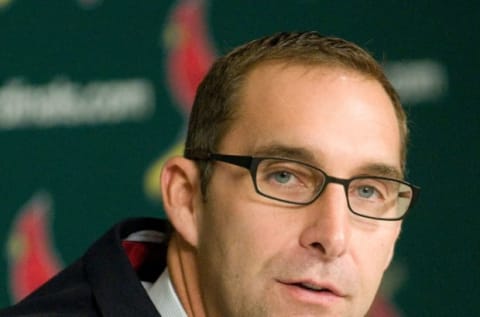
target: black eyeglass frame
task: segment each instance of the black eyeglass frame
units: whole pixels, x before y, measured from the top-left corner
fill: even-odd
[[[251,175],[255,190],[260,195],[278,201],[296,205],[309,205],[319,198],[329,183],[341,184],[344,188],[348,207],[353,214],[366,218],[385,221],[397,221],[403,219],[414,204],[418,198],[420,191],[420,187],[399,179],[380,176],[358,176],[347,179],[339,178],[331,176],[319,168],[304,162],[293,159],[279,157],[259,156],[251,156],[231,155],[215,153],[193,153],[187,150],[184,157],[191,160],[202,160],[207,161],[211,160],[224,162],[247,169]],[[307,202],[299,202],[287,200],[276,197],[263,193],[258,187],[256,177],[258,167],[261,162],[267,159],[272,159],[298,163],[318,171],[326,178],[321,189]],[[393,181],[403,184],[411,188],[412,192],[412,196],[409,204],[402,216],[393,218],[387,218],[375,217],[359,213],[353,210],[350,204],[350,200],[348,194],[348,190],[350,183],[359,179],[375,179]]]

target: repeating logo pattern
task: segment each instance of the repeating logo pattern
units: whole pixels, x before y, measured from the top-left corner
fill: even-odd
[[[166,20],[167,22],[162,32],[161,43],[166,51],[166,74],[171,95],[175,103],[185,114],[185,121],[191,109],[197,86],[209,68],[215,57],[215,50],[209,35],[206,19],[206,2],[201,0],[179,0],[174,5]],[[55,274],[64,266],[56,251],[50,235],[51,209],[51,199],[47,193],[40,193],[35,195],[18,211],[17,216],[12,225],[11,231],[7,244],[7,252],[9,272],[8,279],[12,302],[16,302],[22,299]],[[180,138],[171,145],[145,172],[144,185],[146,195],[155,200],[161,200],[158,178],[161,169],[166,159],[172,155],[181,154],[184,141]],[[396,308],[384,294],[380,293],[376,298],[369,314],[370,317],[396,317],[400,315]],[[79,1],[86,6],[98,5],[102,1]],[[0,3],[8,3],[7,0]]]

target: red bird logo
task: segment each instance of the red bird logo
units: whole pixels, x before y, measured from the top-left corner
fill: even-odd
[[[205,10],[206,5],[204,0],[181,0],[175,4],[167,18],[167,22],[163,32],[163,43],[166,53],[166,60],[167,80],[172,97],[176,105],[185,112],[185,118],[189,115],[198,86],[213,62],[216,55],[212,43],[209,38]],[[144,186],[146,194],[154,200],[161,200],[158,177],[164,163],[168,157],[181,154],[183,150],[183,136],[178,140],[147,169],[144,179]]]
[[[205,5],[204,1],[198,0],[183,0],[173,7],[163,34],[163,40],[167,53],[166,64],[168,81],[170,90],[177,104],[183,108],[187,114],[189,113],[195,97],[197,87],[209,69],[215,58],[215,53],[208,36],[207,27],[205,16]]]
[[[39,286],[58,272],[61,268],[62,264],[52,246],[52,241],[50,235],[49,217],[51,210],[51,201],[47,193],[35,194],[32,199],[18,212],[17,217],[14,221],[12,227],[7,244],[7,255],[9,274],[10,291],[13,302],[17,302],[29,294]]]

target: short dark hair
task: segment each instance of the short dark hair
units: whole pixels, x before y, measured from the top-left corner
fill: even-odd
[[[316,32],[282,32],[252,41],[236,48],[226,55],[217,59],[199,86],[197,92],[190,117],[185,147],[185,151],[205,152],[215,152],[219,143],[231,127],[239,101],[239,94],[246,78],[252,69],[261,64],[272,62],[311,66],[323,66],[350,70],[377,81],[382,85],[392,102],[397,117],[401,140],[401,149],[402,167],[405,169],[408,132],[406,115],[400,102],[399,96],[387,78],[381,66],[370,54],[355,44],[340,38],[323,36]],[[202,190],[204,194],[211,174],[208,162],[198,161],[201,175]]]

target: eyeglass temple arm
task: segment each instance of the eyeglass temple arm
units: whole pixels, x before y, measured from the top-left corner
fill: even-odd
[[[253,157],[249,156],[245,156],[229,155],[212,153],[210,154],[209,155],[210,159],[212,159],[228,163],[249,169],[251,165]]]
[[[184,156],[189,159],[200,160],[215,160],[224,162],[238,166],[246,168],[250,168],[253,158],[250,156],[227,155],[223,154],[211,153],[196,151],[189,150],[185,150]]]

